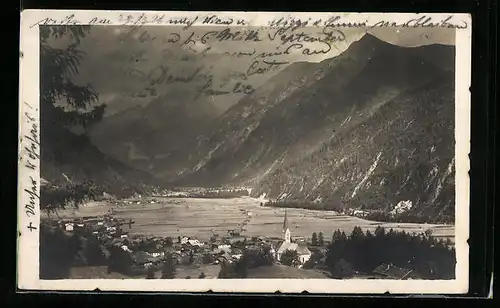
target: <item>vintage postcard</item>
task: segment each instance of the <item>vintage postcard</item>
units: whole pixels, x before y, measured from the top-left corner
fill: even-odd
[[[455,294],[468,292],[469,178],[471,39],[471,18],[468,14],[350,13],[89,11],[25,10],[21,16],[18,217],[18,289],[23,290],[194,292],[372,293],[413,294]]]

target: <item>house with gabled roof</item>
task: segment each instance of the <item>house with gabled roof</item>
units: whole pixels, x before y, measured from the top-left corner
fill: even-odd
[[[386,263],[379,265],[378,267],[373,270],[373,273],[380,275],[389,279],[405,280],[413,277],[412,272],[414,272],[410,269],[401,268],[393,265],[394,264],[384,264]]]

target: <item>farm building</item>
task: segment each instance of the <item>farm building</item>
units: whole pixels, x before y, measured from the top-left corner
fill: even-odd
[[[376,274],[384,277],[388,279],[392,279],[403,280],[411,278],[413,278],[412,271],[411,269],[408,269],[397,267],[391,264],[382,264],[375,268],[372,272]]]

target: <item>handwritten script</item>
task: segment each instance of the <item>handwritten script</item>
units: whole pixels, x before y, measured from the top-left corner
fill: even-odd
[[[33,224],[32,218],[36,215],[37,207],[40,198],[39,195],[39,182],[34,174],[38,174],[38,169],[40,157],[39,153],[40,149],[39,134],[40,136],[39,124],[34,115],[39,110],[24,102],[25,110],[23,119],[27,132],[22,137],[21,142],[21,146],[24,151],[21,157],[21,165],[28,171],[29,177],[28,175],[29,180],[21,184],[27,187],[23,188],[23,192],[27,198],[24,205],[24,211],[25,215],[28,219],[28,222],[26,226],[30,232],[37,229]]]
[[[126,26],[127,30],[119,35],[122,40],[132,39],[147,50],[147,44],[159,44],[162,54],[160,63],[156,60],[148,65],[149,58],[142,52],[134,53],[129,62],[133,65],[122,69],[122,74],[146,84],[143,89],[132,93],[132,97],[158,96],[159,88],[166,85],[196,83],[196,91],[198,95],[251,94],[256,90],[249,78],[282,69],[290,63],[288,59],[291,55],[303,58],[318,57],[328,54],[338,46],[335,45],[346,41],[346,29],[361,28],[367,31],[374,28],[437,28],[464,29],[469,26],[467,22],[452,15],[415,15],[405,20],[384,19],[385,14],[372,14],[377,18],[368,20],[351,20],[348,15],[332,14],[324,14],[303,18],[289,16],[270,19],[267,24],[256,26],[251,18],[232,17],[225,14],[203,13],[198,15],[178,16],[162,13],[148,13],[135,12],[111,15],[94,16],[71,14],[58,18],[45,17],[31,24],[30,27],[52,25],[115,25]],[[231,84],[216,84],[214,75],[209,68],[202,65],[188,69],[180,73],[175,71],[172,62],[183,61],[187,63],[206,63],[198,59],[214,56],[233,58],[239,61],[246,60],[247,66],[238,73]],[[174,26],[160,34],[149,27],[156,25]],[[179,53],[177,47],[191,53]],[[216,48],[217,44],[225,44],[223,48]]]

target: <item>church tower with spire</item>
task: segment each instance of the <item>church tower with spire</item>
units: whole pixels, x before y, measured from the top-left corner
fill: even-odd
[[[285,213],[283,227],[284,236],[284,240],[286,243],[290,243],[291,241],[291,233],[289,228],[287,216],[287,212],[285,208]]]

